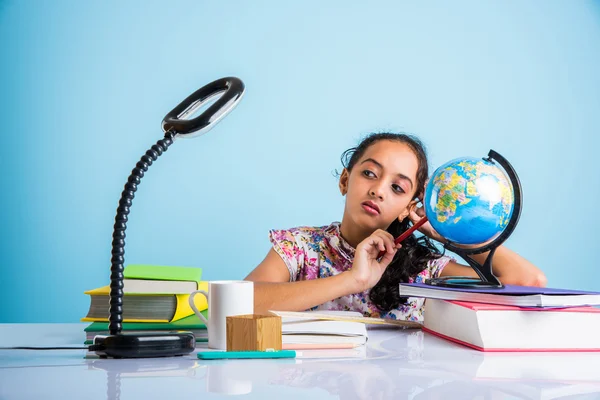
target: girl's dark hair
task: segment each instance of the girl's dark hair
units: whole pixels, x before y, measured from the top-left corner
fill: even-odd
[[[426,268],[429,261],[440,257],[441,253],[426,236],[417,237],[413,234],[404,240],[402,248],[398,250],[393,260],[387,268],[379,281],[370,291],[370,299],[383,313],[399,307],[407,301],[407,297],[399,297],[399,283],[408,281],[410,277],[415,277]],[[416,156],[419,164],[416,176],[416,186],[417,190],[415,197],[421,194],[420,191],[424,186],[428,176],[428,162],[425,147],[421,141],[414,136],[403,133],[392,133],[385,132],[369,134],[357,147],[346,150],[342,155],[341,160],[344,167],[350,172],[355,165],[369,147],[375,143],[384,140],[394,141],[404,143],[412,149]],[[408,217],[401,222],[396,218],[386,230],[396,238],[412,225]]]

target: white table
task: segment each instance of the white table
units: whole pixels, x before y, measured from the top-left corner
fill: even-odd
[[[87,359],[85,350],[42,351],[0,350],[0,399],[149,399],[203,399],[239,394],[245,398],[308,399],[507,399],[552,399],[575,394],[586,399],[600,399],[600,353],[483,353],[445,341],[420,331],[378,327],[369,329],[369,340],[363,357],[346,359],[316,358],[302,358],[291,360],[235,360],[201,361],[193,354],[183,357],[151,359]],[[83,346],[85,324],[0,324],[0,347],[15,346]]]

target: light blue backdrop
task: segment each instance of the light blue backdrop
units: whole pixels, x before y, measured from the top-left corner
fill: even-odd
[[[126,262],[201,266],[206,279],[241,279],[267,254],[269,228],[324,224],[341,218],[343,203],[332,171],[340,168],[339,155],[368,131],[403,130],[419,135],[429,147],[432,168],[460,155],[484,156],[491,147],[509,159],[521,176],[525,198],[521,222],[508,245],[545,270],[551,286],[600,290],[597,255],[599,183],[597,138],[600,128],[600,4],[592,1],[418,2],[237,2],[138,2],[15,1],[0,1],[1,96],[2,145],[0,149],[2,212],[0,322],[77,322],[90,305],[83,291],[108,283],[112,226],[118,198],[129,172],[146,149],[163,136],[159,125],[164,115],[194,90],[215,79],[232,75],[243,79],[248,91],[236,110],[204,137],[178,142],[148,171],[135,198],[127,233]]]

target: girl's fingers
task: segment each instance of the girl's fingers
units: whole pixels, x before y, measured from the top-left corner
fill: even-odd
[[[365,251],[369,256],[375,254],[377,259],[380,253],[384,253],[381,262],[385,264],[390,262],[398,249],[402,247],[399,243],[398,246],[394,241],[394,237],[388,232],[381,230],[377,230],[368,238],[357,247],[357,251]]]
[[[380,250],[384,251],[384,250],[389,253],[394,253],[395,251],[395,245],[393,236],[388,232],[382,230],[378,230],[372,235],[375,235],[381,239],[384,242],[385,248]]]
[[[384,241],[378,236],[372,235],[371,240],[371,242],[372,246],[380,251],[384,251],[386,250]]]
[[[409,218],[413,224],[417,223],[421,218],[415,211],[411,211],[409,214]]]
[[[413,223],[416,223],[426,215],[424,210],[421,206],[420,208],[415,208],[411,210],[410,209],[409,216],[410,218]]]
[[[386,252],[381,258],[378,262],[381,267],[385,269],[391,263],[393,259],[393,255],[389,253]]]

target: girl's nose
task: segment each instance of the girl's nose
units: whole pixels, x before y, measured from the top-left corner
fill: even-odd
[[[377,186],[372,188],[371,189],[369,193],[369,194],[374,197],[379,197],[377,198],[383,199],[382,193],[383,193],[380,187]]]

